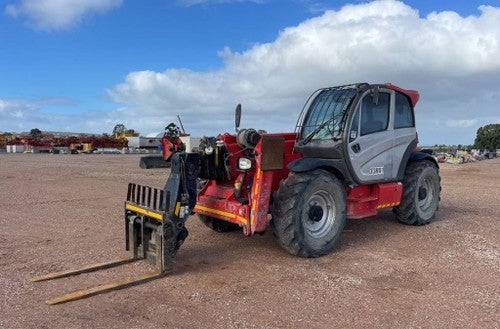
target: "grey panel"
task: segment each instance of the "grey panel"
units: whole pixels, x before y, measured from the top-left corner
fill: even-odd
[[[357,109],[358,113],[354,119],[360,121],[351,123],[349,135],[348,155],[353,173],[361,183],[368,183],[391,180],[396,177],[393,162],[393,132],[391,119],[392,117],[391,113],[394,106],[392,98],[382,96],[387,95],[393,96],[394,92],[387,90],[381,90],[379,96],[379,104],[372,103],[370,92],[366,92]],[[389,102],[389,116],[381,116],[381,107],[387,111],[387,105],[384,107],[380,100],[384,100]]]

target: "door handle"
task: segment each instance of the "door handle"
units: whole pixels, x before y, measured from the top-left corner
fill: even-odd
[[[360,147],[358,143],[356,143],[352,145],[351,148],[352,149],[354,153],[359,153],[360,151]]]

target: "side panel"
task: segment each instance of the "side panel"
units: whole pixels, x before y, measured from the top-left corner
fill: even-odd
[[[360,185],[352,187],[348,187],[346,190],[347,194],[347,217],[351,219],[356,219],[368,217],[376,215],[379,209],[388,208],[399,205],[401,198],[403,186],[400,182],[392,182],[390,183],[386,183],[367,185]]]
[[[404,170],[411,154],[413,150],[417,145],[416,135],[415,128],[407,128],[403,129],[398,129],[394,131],[394,138],[393,161],[393,177],[397,177],[399,180],[403,178],[404,174]]]
[[[394,179],[396,170],[393,165],[393,131],[390,122],[390,114],[394,106],[393,95],[395,91],[383,90],[379,91],[378,102],[374,101],[375,96],[368,91],[364,94],[357,107],[355,114],[348,131],[348,146],[347,150],[349,158],[351,171],[359,183],[366,184],[390,180]]]
[[[349,156],[353,172],[358,178],[360,183],[368,183],[386,180],[390,180],[392,177],[394,169],[392,164],[393,152],[392,131],[385,131],[366,136],[362,136],[354,142],[349,144]],[[358,153],[354,150],[359,148]]]

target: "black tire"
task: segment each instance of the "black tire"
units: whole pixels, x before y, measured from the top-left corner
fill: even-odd
[[[240,226],[236,224],[208,216],[197,214],[198,218],[208,227],[213,230],[217,232],[230,232],[235,231],[240,229]]]
[[[394,208],[394,212],[400,222],[410,225],[424,225],[429,223],[434,216],[439,206],[441,188],[438,168],[433,162],[426,160],[408,163],[403,182],[403,192],[400,205]]]
[[[343,186],[335,176],[324,170],[318,169],[310,172],[290,174],[288,178],[281,182],[280,187],[274,197],[274,202],[273,220],[274,232],[278,239],[281,246],[290,253],[302,257],[318,257],[330,253],[339,239],[346,222],[346,195]]]

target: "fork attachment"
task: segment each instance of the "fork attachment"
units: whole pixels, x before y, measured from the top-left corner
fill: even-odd
[[[125,228],[125,249],[131,253],[131,257],[85,266],[78,269],[56,272],[32,278],[31,282],[50,280],[117,266],[143,259],[147,260],[156,266],[156,271],[145,274],[135,278],[129,278],[87,289],[81,290],[62,296],[47,300],[46,303],[50,305],[68,302],[106,292],[125,288],[162,277],[172,268],[174,256],[188,235],[185,223],[196,203],[196,181],[199,169],[199,159],[196,153],[181,153],[173,154],[171,172],[163,190],[136,184],[129,182],[125,204],[124,224]]]
[[[133,258],[138,259],[144,258],[156,264],[159,272],[163,273],[171,268],[174,256],[188,235],[185,223],[196,203],[196,182],[199,169],[199,157],[197,153],[182,153],[175,153],[172,157],[171,172],[163,190],[153,188],[130,183],[128,187],[127,198],[125,205],[125,220],[126,250],[132,252]]]

